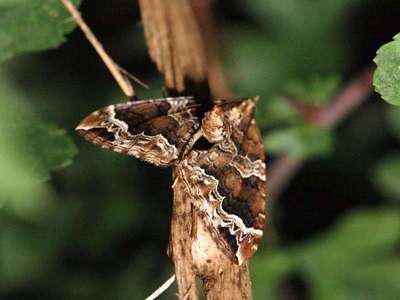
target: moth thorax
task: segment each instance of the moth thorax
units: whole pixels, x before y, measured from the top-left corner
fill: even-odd
[[[228,118],[229,122],[234,125],[237,126],[239,125],[242,118],[242,111],[237,107],[233,107],[229,113]]]
[[[202,131],[204,136],[208,141],[212,143],[221,141],[224,139],[226,132],[225,124],[224,120],[225,118],[223,110],[219,106],[215,106],[210,112],[206,113],[202,121]]]

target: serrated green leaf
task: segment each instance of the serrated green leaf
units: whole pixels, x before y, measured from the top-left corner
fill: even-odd
[[[400,200],[400,154],[395,154],[386,157],[383,159],[375,166],[373,174],[373,180],[375,184],[382,193],[386,195],[391,199]]]
[[[15,55],[24,52],[42,50],[56,47],[65,41],[65,34],[71,31],[75,26],[74,22],[70,19],[70,14],[59,0],[2,0],[0,3],[0,62]],[[81,1],[78,0],[71,1],[76,5]]]
[[[38,182],[49,179],[49,172],[58,170],[67,166],[72,162],[72,158],[77,154],[77,150],[71,138],[67,136],[65,130],[59,128],[52,124],[48,124],[33,118],[25,118],[23,121],[16,117],[19,123],[11,127],[6,126],[1,126],[1,130],[8,131],[7,137],[14,138],[14,143],[8,143],[9,147],[8,151],[12,151],[14,155],[14,160],[23,161],[29,163],[25,168],[32,173]]]
[[[308,159],[319,156],[324,156],[330,154],[333,148],[333,138],[331,130],[312,126],[310,125],[300,125],[298,126],[294,126],[282,129],[278,129],[268,132],[264,136],[264,143],[267,152],[275,154],[287,154],[291,159],[301,160]]]
[[[386,44],[379,48],[377,55],[374,60],[377,66],[377,68],[374,74],[373,82],[375,89],[381,96],[384,100],[391,104],[396,105],[400,105],[400,36],[399,34],[395,36],[393,41]]]

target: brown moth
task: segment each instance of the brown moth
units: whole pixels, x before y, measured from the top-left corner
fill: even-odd
[[[222,102],[217,101],[209,111],[202,113],[202,107],[196,103],[192,97],[178,97],[152,100],[137,101],[107,106],[92,113],[81,122],[76,129],[78,133],[94,144],[121,153],[131,155],[160,167],[175,166],[177,176],[183,181],[190,198],[221,248],[227,250],[228,255],[238,264],[251,257],[257,249],[262,237],[265,218],[265,161],[262,139],[255,122],[254,115],[257,98],[253,98]]]

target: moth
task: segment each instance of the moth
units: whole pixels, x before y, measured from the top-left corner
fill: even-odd
[[[184,184],[188,197],[201,216],[219,246],[239,265],[255,253],[262,238],[265,219],[265,158],[261,135],[254,119],[255,110],[258,97],[227,101],[216,101],[209,110],[196,103],[193,97],[177,97],[151,100],[135,101],[107,106],[91,113],[76,128],[79,134],[89,141],[101,147],[132,156],[160,167],[175,166],[176,175]]]

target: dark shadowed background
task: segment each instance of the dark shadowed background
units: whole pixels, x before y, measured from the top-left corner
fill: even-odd
[[[400,299],[400,218],[400,111],[373,94],[355,113],[341,121],[335,129],[322,129],[309,124],[281,96],[281,92],[308,104],[323,107],[353,78],[371,64],[377,49],[400,31],[400,5],[399,1],[357,0],[255,0],[251,1],[215,1],[215,14],[221,33],[221,55],[230,85],[237,97],[260,95],[258,118],[267,150],[267,172],[275,158],[287,155],[293,160],[304,163],[280,197],[269,202],[268,223],[263,244],[251,262],[254,299]],[[0,299],[143,299],[174,273],[166,254],[172,201],[170,170],[159,169],[134,159],[94,147],[75,134],[74,128],[84,116],[101,106],[126,101],[105,67],[78,29],[67,35],[67,41],[57,49],[21,54],[2,62],[0,73]],[[135,0],[101,1],[85,0],[80,8],[84,17],[115,61],[150,85],[151,91],[135,86],[140,99],[163,97],[163,80],[149,59],[143,36],[138,6]],[[0,1],[0,16],[13,8],[19,1]],[[159,299],[174,299],[174,286]],[[31,19],[31,10],[27,11],[25,20]],[[7,39],[0,29],[0,39]]]

